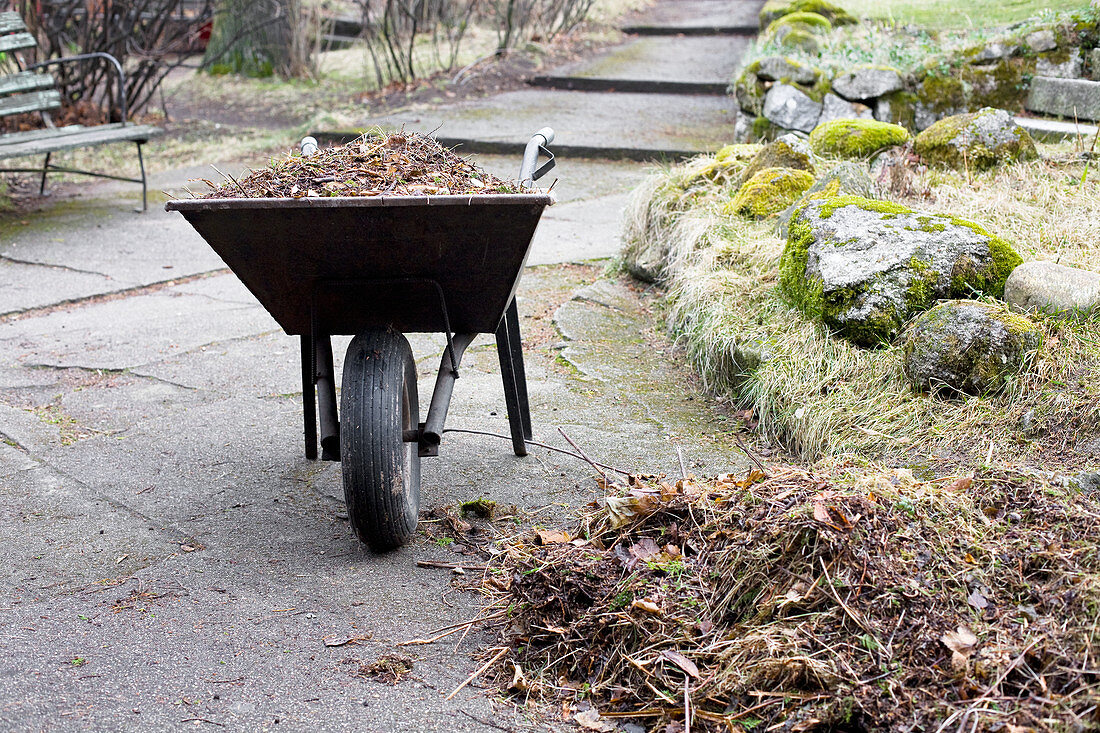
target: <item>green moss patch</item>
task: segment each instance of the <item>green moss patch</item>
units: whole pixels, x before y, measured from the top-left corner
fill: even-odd
[[[812,149],[818,155],[841,158],[864,158],[881,149],[905,143],[910,137],[908,131],[900,126],[875,120],[859,119],[838,119],[817,126],[811,133],[809,142]]]
[[[761,10],[759,15],[761,27],[766,27],[775,20],[784,16],[796,13],[812,13],[825,17],[834,25],[847,25],[856,23],[857,19],[841,7],[826,0],[768,0]]]
[[[804,192],[814,184],[814,176],[807,171],[785,168],[769,168],[758,172],[742,185],[736,195],[724,209],[724,213],[745,215],[757,218],[764,218],[777,214],[799,199]]]

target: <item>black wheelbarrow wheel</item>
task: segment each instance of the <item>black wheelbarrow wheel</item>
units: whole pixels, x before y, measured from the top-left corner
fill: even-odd
[[[420,460],[417,441],[405,442],[405,431],[417,430],[419,417],[415,361],[408,340],[396,330],[369,330],[355,337],[349,345],[343,368],[340,417],[340,443],[343,484],[349,519],[359,539],[376,551],[386,551],[400,546],[414,534],[418,519],[420,484]]]

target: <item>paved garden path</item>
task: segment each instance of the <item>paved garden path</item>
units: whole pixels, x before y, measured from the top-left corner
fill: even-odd
[[[357,545],[346,519],[338,464],[309,462],[303,458],[297,338],[287,337],[182,219],[159,208],[135,216],[132,185],[97,182],[27,218],[0,222],[0,658],[0,730],[345,730],[382,731],[547,729],[537,712],[495,701],[477,682],[449,701],[444,698],[478,666],[469,654],[492,641],[482,632],[430,646],[398,647],[394,644],[476,615],[478,596],[454,589],[449,571],[418,567],[418,560],[462,561],[463,543],[437,543],[432,511],[483,496],[549,523],[601,496],[585,463],[539,449],[518,460],[504,439],[448,433],[439,458],[424,460],[422,532],[407,547],[379,557]],[[743,462],[722,437],[722,423],[656,333],[646,296],[604,273],[602,258],[616,251],[618,211],[627,191],[645,174],[642,164],[561,156],[559,203],[545,220],[519,292],[536,439],[563,446],[559,427],[600,461],[634,470],[678,472],[677,446],[694,473],[738,469]],[[720,127],[688,114],[688,102],[704,95],[660,95],[668,106],[633,105],[632,95],[539,88],[526,93],[548,100],[587,95],[611,117],[637,113],[633,129],[663,126],[713,147],[725,140]],[[469,350],[448,425],[500,433],[507,431],[495,352],[486,338]],[[421,393],[426,396],[441,353],[441,337],[414,335]],[[366,677],[370,665],[386,654],[405,654],[413,664],[406,680],[392,686]],[[683,7],[728,10],[707,16],[711,28],[751,16],[756,4],[694,2]],[[175,190],[204,171],[179,170],[157,177],[155,189]],[[594,146],[596,138],[562,126],[562,141]],[[510,171],[518,161],[513,156],[482,158],[494,170]],[[516,525],[501,521],[484,525],[486,543]],[[660,80],[692,82],[690,75],[665,68]],[[593,64],[617,70],[612,54]],[[714,109],[729,103],[712,94]]]

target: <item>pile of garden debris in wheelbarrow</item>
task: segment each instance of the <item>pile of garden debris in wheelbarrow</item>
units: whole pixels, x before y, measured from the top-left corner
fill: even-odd
[[[841,464],[810,471],[780,466],[707,480],[632,477],[626,486],[600,484],[609,494],[568,530],[534,530],[494,545],[480,588],[490,602],[482,617],[497,625],[502,639],[494,668],[498,681],[514,695],[557,701],[566,717],[589,730],[612,731],[626,725],[661,731],[1031,731],[1096,729],[1100,724],[1100,500],[1095,490],[1006,470],[922,481],[906,470],[874,470]]]
[[[227,175],[221,185],[202,179],[213,191],[203,198],[292,198],[341,196],[514,194],[522,191],[517,184],[500,179],[482,170],[472,162],[443,147],[433,138],[419,133],[402,131],[389,133],[376,129],[345,145],[319,150],[312,155],[290,154],[273,160],[267,168],[252,172],[239,180]]]

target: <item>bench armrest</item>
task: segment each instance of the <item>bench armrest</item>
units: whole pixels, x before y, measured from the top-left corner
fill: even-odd
[[[126,86],[124,72],[120,63],[113,55],[103,52],[89,53],[62,57],[32,64],[26,67],[26,71],[47,66],[99,58],[105,59],[114,67],[119,79],[119,105],[122,117],[122,123],[127,125],[128,113],[126,97]]]

